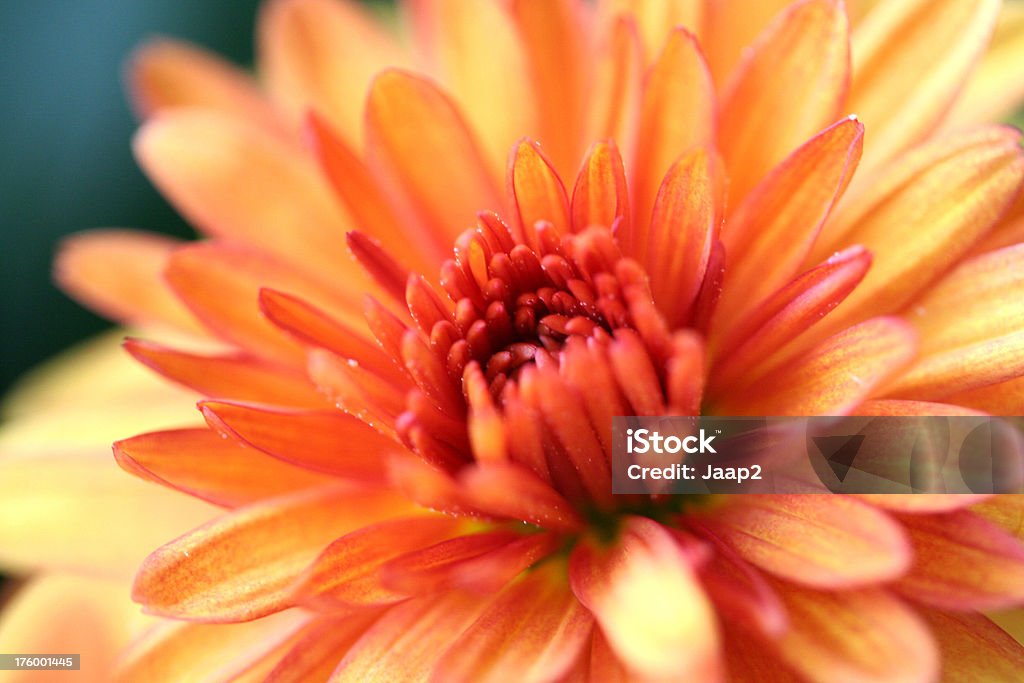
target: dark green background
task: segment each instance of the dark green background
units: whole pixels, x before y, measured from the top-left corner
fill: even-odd
[[[105,322],[76,305],[52,286],[49,265],[60,236],[92,227],[138,227],[181,235],[192,233],[159,196],[133,163],[129,140],[136,124],[122,91],[121,74],[124,61],[132,48],[150,36],[167,35],[191,40],[243,64],[251,64],[254,20],[258,0],[1,0],[0,5],[0,289],[0,390],[5,389],[17,375],[78,339],[107,326]]]

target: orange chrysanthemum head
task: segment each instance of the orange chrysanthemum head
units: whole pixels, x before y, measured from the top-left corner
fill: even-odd
[[[623,2],[427,0],[407,3],[416,46],[407,50],[354,6],[329,0],[277,0],[261,17],[261,86],[209,56],[169,42],[150,45],[136,58],[131,81],[146,119],[135,149],[150,178],[209,239],[181,245],[134,233],[96,234],[73,239],[57,263],[66,289],[120,320],[187,331],[202,352],[129,339],[127,351],[163,376],[196,391],[204,424],[128,438],[115,444],[116,460],[131,473],[228,508],[226,514],[153,552],[136,577],[133,596],[152,614],[194,623],[145,637],[122,660],[126,680],[166,675],[177,647],[218,631],[260,635],[230,673],[269,671],[272,680],[745,680],[868,681],[1001,680],[1024,663],[1021,646],[980,612],[1024,603],[1024,557],[1016,496],[615,496],[611,484],[611,418],[618,415],[722,415],[973,414],[1019,410],[1024,370],[1020,132],[1004,126],[960,127],[973,113],[955,98],[989,39],[999,6],[989,1],[857,3],[853,25],[842,2]],[[1015,102],[1012,89],[989,91],[988,107]]]

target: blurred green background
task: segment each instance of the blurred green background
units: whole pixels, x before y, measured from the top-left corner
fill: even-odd
[[[121,75],[124,61],[134,46],[154,35],[169,35],[193,41],[244,65],[252,63],[254,18],[259,0],[3,0],[0,4],[0,164],[0,379],[0,390],[5,390],[18,375],[71,343],[108,325],[55,290],[50,278],[50,261],[61,236],[91,227],[138,227],[186,236],[192,233],[153,189],[135,165],[130,152],[130,138],[136,124],[122,90]]]

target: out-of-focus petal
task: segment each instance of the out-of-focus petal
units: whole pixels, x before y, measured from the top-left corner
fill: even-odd
[[[366,610],[361,612],[334,618],[321,618],[303,630],[301,635],[266,677],[264,683],[305,683],[309,681],[326,681],[352,645],[380,615],[377,610]]]
[[[1024,604],[1024,544],[994,524],[969,511],[960,510],[941,514],[905,516],[902,520],[913,546],[915,561],[910,571],[895,584],[899,590],[910,597],[938,607],[957,610],[994,609]]]
[[[710,68],[716,84],[720,87],[729,82],[729,78],[742,60],[745,51],[781,12],[792,4],[794,0],[717,0],[713,2],[705,2],[705,19],[700,41],[705,48]]]
[[[975,507],[973,511],[999,526],[1009,533],[1024,541],[1024,495],[999,495],[990,497]]]
[[[564,563],[550,562],[539,567],[502,591],[458,640],[452,646],[438,664],[435,674],[437,680],[476,682],[490,681],[501,683],[513,672],[516,680],[526,682],[557,680],[572,666],[582,648],[588,643],[594,618],[576,599],[566,581]]]
[[[668,35],[677,28],[682,28],[696,36],[700,36],[704,25],[705,3],[700,0],[601,0],[598,10],[601,18],[608,19],[626,17],[637,26],[644,51],[645,65],[653,62],[662,48]]]
[[[291,138],[293,133],[260,90],[252,76],[216,55],[194,46],[171,39],[161,38],[144,44],[132,54],[127,70],[127,85],[137,113],[145,119],[165,110],[188,107],[206,108],[251,121],[286,140]]]
[[[739,496],[701,519],[701,528],[709,535],[729,545],[744,559],[760,568],[793,582],[824,589],[840,589],[872,584],[895,578],[903,573],[911,563],[910,548],[899,524],[883,512],[849,497],[826,495],[753,496]]]
[[[850,51],[847,19],[842,3],[831,0],[805,0],[790,6],[761,34],[745,56],[723,93],[717,140],[730,176],[730,195],[738,202],[771,169],[807,139],[841,117],[849,81]]]
[[[712,609],[685,555],[667,530],[651,519],[630,517],[624,520],[618,539],[607,547],[592,539],[585,539],[576,546],[570,560],[569,574],[573,591],[583,604],[593,612],[611,648],[635,674],[711,681],[720,680],[719,639]]]
[[[838,592],[818,592],[787,586],[779,589],[790,618],[791,627],[787,634],[769,647],[806,680],[816,683],[844,681],[851,683],[873,683],[880,680],[910,683],[929,683],[938,679],[939,659],[936,646],[925,624],[902,601],[880,588]]]
[[[265,4],[258,25],[258,60],[261,74],[271,95],[298,121],[311,109],[327,117],[343,134],[348,142],[359,145],[362,138],[362,109],[366,91],[372,77],[383,68],[402,65],[406,60],[404,53],[359,3],[351,0],[273,0]]]
[[[529,522],[553,530],[569,531],[578,529],[582,523],[576,511],[557,491],[526,468],[513,464],[488,463],[466,468],[460,473],[459,480],[468,501],[477,508],[491,514]]]
[[[466,229],[474,225],[477,211],[501,209],[504,204],[498,191],[500,172],[489,167],[476,140],[455,104],[431,82],[413,74],[391,70],[377,76],[370,89],[366,110],[368,151],[371,166],[385,172],[393,184],[387,188],[403,200],[424,222],[433,237],[446,248]]]
[[[853,37],[853,79],[848,107],[864,120],[871,133],[871,145],[865,157],[864,168],[871,168],[918,142],[940,123],[989,40],[999,9],[999,0],[899,0],[878,3],[857,27]]]
[[[332,277],[345,273],[345,278],[359,280],[364,276],[345,251],[344,232],[352,223],[313,162],[296,147],[286,145],[253,123],[206,110],[186,109],[166,112],[148,121],[135,136],[134,149],[138,161],[151,180],[191,224],[206,233],[263,248],[299,266]]]
[[[116,442],[114,446],[114,455],[121,467],[131,474],[177,489],[214,504],[233,507],[276,495],[327,484],[331,479],[253,452],[237,441],[226,440],[210,429],[198,428],[152,432]]]
[[[207,524],[158,549],[147,558],[136,577],[132,598],[142,603],[149,613],[206,622],[230,622],[251,620],[289,607],[290,589],[294,581],[328,543],[353,529],[384,519],[410,513],[415,508],[397,496],[377,491],[346,487],[328,487],[263,501],[234,511]]]
[[[1024,648],[988,618],[979,614],[963,614],[924,610],[923,614],[937,642],[941,656],[944,680],[1007,681],[1014,681],[1024,669]]]
[[[189,333],[205,334],[192,315],[167,287],[161,276],[167,259],[180,242],[155,234],[125,230],[97,230],[71,236],[62,243],[54,264],[55,279],[64,291],[91,308],[126,325],[162,325]]]

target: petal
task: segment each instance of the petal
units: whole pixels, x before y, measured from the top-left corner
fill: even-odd
[[[756,187],[728,220],[721,233],[729,261],[717,314],[721,325],[736,320],[796,275],[835,204],[842,195],[859,161],[863,145],[864,128],[856,119],[848,118],[834,124],[809,140],[777,167]]]
[[[1015,341],[1007,347],[1007,332],[1024,326],[1024,245],[1017,245],[979,256],[961,264],[913,304],[907,317],[920,333],[921,357],[902,379],[889,389],[891,394],[925,397],[953,393],[958,386],[963,391],[963,376],[969,377],[968,383],[978,387],[985,378],[993,378],[997,381],[1008,379],[1024,372],[1024,339]]]
[[[553,167],[536,143],[522,141],[516,145],[509,160],[508,171],[508,183],[515,202],[520,233],[530,245],[536,248],[540,247],[536,231],[536,224],[543,221],[551,224],[557,234],[567,234],[570,230],[570,218],[568,200],[565,188]]]
[[[873,168],[880,162],[919,141],[935,128],[956,97],[975,62],[983,52],[991,34],[999,8],[999,2],[992,0],[901,0],[897,2],[880,3],[858,26],[853,41],[854,64],[849,107],[861,117],[871,131],[871,147],[865,161],[865,168]]]
[[[619,18],[611,26],[603,42],[596,46],[594,71],[584,124],[585,140],[614,139],[620,145],[624,159],[631,159],[634,149],[643,83],[643,71],[644,65],[638,33],[635,23],[626,18]]]
[[[359,419],[336,410],[322,410],[316,411],[272,408],[265,406],[223,402],[203,401],[198,405],[211,427],[275,458],[307,469],[349,479],[367,481],[381,481],[385,468],[382,452],[396,447],[394,442],[381,435]]]
[[[228,399],[255,401],[299,407],[325,407],[325,399],[316,392],[315,387],[302,374],[242,356],[210,356],[181,352],[145,341],[128,339],[124,344],[126,350],[140,362],[166,378],[190,388],[206,396]]]
[[[716,2],[705,3],[706,16],[704,29],[701,38],[715,82],[720,87],[728,82],[742,60],[744,53],[773,21],[777,21],[778,15],[792,4],[793,0],[760,0],[753,2],[746,0],[716,0]]]
[[[411,210],[422,218],[434,240],[447,247],[468,227],[474,225],[477,212],[502,208],[495,171],[488,166],[477,143],[457,108],[446,95],[430,82],[412,74],[388,70],[375,78],[370,90],[366,112],[368,151],[371,167],[384,171],[394,184],[388,189],[403,198]]]
[[[550,562],[538,568],[502,591],[439,661],[434,673],[438,680],[500,683],[508,679],[509,672],[515,672],[515,679],[525,682],[557,680],[572,666],[591,634],[593,618],[575,597],[567,585],[564,563]]]
[[[353,143],[361,141],[362,123],[362,107],[366,91],[372,77],[383,68],[401,65],[406,59],[395,43],[359,3],[348,0],[275,0],[265,4],[258,23],[258,60],[261,74],[270,92],[297,121],[312,109],[324,115]]]
[[[757,567],[793,582],[822,589],[850,588],[892,579],[902,574],[911,562],[910,549],[899,525],[883,512],[846,496],[824,495],[805,495],[771,496],[749,495],[738,497],[732,502],[708,513],[699,523],[706,533],[726,543],[744,559]]]
[[[311,159],[295,147],[287,145],[249,121],[235,119],[213,111],[190,109],[166,112],[144,124],[134,139],[134,150],[139,163],[163,195],[169,199],[187,220],[205,233],[261,247],[293,263],[335,278],[341,272],[358,281],[363,276],[345,251],[344,229],[351,224]]]
[[[576,512],[560,494],[529,470],[513,464],[490,463],[465,468],[460,474],[459,480],[471,505],[490,514],[527,522],[552,530],[569,531],[579,529],[581,522]]]
[[[411,4],[415,29],[426,53],[439,72],[439,76],[477,134],[492,172],[499,172],[504,167],[509,148],[523,135],[535,136],[538,131],[535,88],[531,79],[524,41],[519,34],[510,9],[501,3],[479,2],[475,0],[417,0]]]
[[[987,128],[949,140],[937,140],[906,155],[875,179],[870,188],[851,198],[825,232],[809,258],[812,262],[847,244],[860,244],[874,253],[873,267],[862,283],[832,315],[823,327],[832,330],[868,316],[894,311],[908,303],[941,273],[959,260],[991,228],[1012,201],[1024,178],[1024,155],[1020,148],[1020,133],[1009,129]]]
[[[391,604],[405,600],[410,595],[393,589],[382,581],[382,566],[401,555],[419,550],[456,535],[466,528],[459,519],[442,516],[421,516],[389,520],[356,530],[332,542],[313,562],[296,583],[293,595],[296,602],[323,611],[338,610],[348,606],[370,606]]]
[[[721,391],[786,346],[792,340],[824,317],[852,291],[865,275],[871,263],[871,254],[858,246],[842,251],[824,263],[803,273],[778,290],[729,330],[715,352],[717,362],[709,377],[715,391]]]
[[[217,505],[233,507],[273,496],[329,483],[330,479],[258,454],[236,441],[226,440],[212,430],[199,428],[152,432],[114,443],[114,456],[123,469],[142,478],[166,485]]]
[[[852,414],[866,416],[884,416],[888,415],[899,416],[919,415],[924,416],[985,416],[985,413],[958,405],[921,401],[889,399],[872,399],[861,404]],[[916,498],[921,496],[910,496]]]
[[[895,512],[906,513],[924,513],[945,512],[955,510],[974,505],[989,497],[983,494],[862,494],[853,496],[876,507]],[[921,413],[927,415],[931,413]]]
[[[1024,377],[1017,377],[1010,380],[958,393],[948,396],[945,400],[993,414],[1019,415],[1024,413]]]
[[[216,625],[204,624],[164,622],[133,643],[121,654],[116,671],[116,680],[125,683],[144,680],[234,680],[261,659],[294,636],[309,619],[306,615],[293,611],[278,614],[244,624]]]
[[[907,596],[938,607],[959,610],[997,609],[1021,604],[1024,600],[1024,544],[992,523],[965,509],[941,514],[906,516],[903,520],[914,549],[915,561],[911,571],[896,583],[897,588]]]
[[[1024,541],[1024,495],[999,495],[992,496],[974,508],[973,511],[999,526],[1009,533]]]
[[[698,0],[603,0],[599,5],[601,13],[610,17],[626,17],[635,22],[638,27],[644,49],[645,65],[654,61],[669,34],[676,28],[683,28],[695,35],[700,35],[703,22],[704,4]]]
[[[1014,76],[1017,67],[1024,59],[1024,7],[1012,2],[1003,3],[993,36],[986,49],[978,66],[971,74],[946,119],[945,125],[950,128],[993,121],[1003,120],[1013,113],[1024,96],[1024,83]]]
[[[140,569],[133,588],[133,598],[143,604],[147,613],[206,622],[230,622],[251,620],[289,607],[290,587],[300,574],[332,540],[361,526],[412,512],[412,506],[392,494],[349,487],[330,487],[262,501],[223,516],[160,548],[150,555]]]
[[[375,610],[333,619],[320,619],[304,631],[301,639],[297,641],[266,678],[266,683],[303,683],[307,681],[324,681],[328,679],[338,664],[350,648],[363,634],[379,615]],[[215,628],[224,628],[220,624]]]
[[[330,680],[331,683],[391,683],[395,681],[426,681],[440,657],[479,615],[486,603],[477,598],[453,591],[439,595],[411,600],[393,607],[356,642],[338,666]]]
[[[572,197],[572,228],[574,232],[580,232],[591,226],[613,227],[617,220],[628,222],[630,214],[628,192],[623,162],[617,147],[612,140],[604,142],[596,142],[591,148],[581,170],[578,174]],[[628,231],[628,227],[619,229]]]
[[[938,644],[942,659],[943,676],[948,680],[1013,681],[1024,669],[1024,648],[988,618],[979,614],[962,614],[948,613],[931,610],[922,610],[924,615]]]
[[[129,601],[122,582],[67,574],[41,574],[4,601],[3,615],[0,619],[0,638],[5,650],[20,653],[57,653],[72,652],[80,655],[81,670],[72,675],[77,682],[104,683],[108,681],[117,656],[135,634],[149,624],[149,620],[137,614],[137,608]],[[59,683],[69,679],[67,672],[49,671],[7,671],[3,675],[4,683]]]
[[[128,577],[153,547],[211,518],[216,512],[216,508],[130,477],[111,463],[109,446],[95,444],[33,456],[17,456],[6,451],[0,465],[0,560],[5,568],[21,571],[43,567],[68,570],[99,576]]]
[[[841,415],[851,411],[876,388],[905,367],[914,358],[916,339],[911,327],[897,318],[876,318],[842,331],[806,353],[799,355],[762,377],[747,376],[747,381],[757,381],[742,395],[735,389],[722,399],[717,409],[721,414],[740,415]]]
[[[632,517],[625,519],[618,540],[605,548],[592,539],[584,539],[574,548],[570,561],[569,573],[572,590],[584,605],[593,612],[611,648],[636,675],[713,681],[721,678],[718,635],[712,608],[683,552],[665,528],[651,519]]]
[[[886,591],[877,589],[837,592],[815,592],[788,586],[779,590],[790,618],[791,630],[773,646],[781,659],[809,681],[827,683],[841,680],[853,683],[871,683],[877,680],[926,683],[937,680],[939,669],[938,653],[928,630],[912,610]]]
[[[721,203],[718,199],[723,182],[719,162],[707,148],[698,147],[682,156],[667,172],[658,193],[651,218],[647,250],[647,268],[653,300],[672,328],[680,326],[687,320],[704,278],[713,242],[716,237]]]
[[[357,300],[362,291],[356,283],[346,282],[340,287],[333,288],[269,254],[233,245],[205,242],[179,248],[168,260],[165,275],[170,286],[189,308],[212,332],[243,347],[265,356],[294,363],[302,363],[305,357],[304,349],[286,336],[262,315],[259,308],[260,288],[278,289],[316,303],[341,322],[357,329],[363,329],[361,312]]]
[[[164,110],[188,107],[206,108],[229,114],[241,120],[249,120],[287,140],[291,134],[284,122],[261,92],[251,75],[213,54],[197,47],[171,39],[161,38],[146,43],[134,52],[128,64],[127,75],[128,86],[135,109],[141,118],[148,118]]]
[[[842,3],[831,0],[806,0],[792,5],[763,32],[752,46],[724,91],[719,122],[719,145],[730,176],[730,195],[740,201],[760,178],[808,138],[840,118],[849,82],[850,54],[847,19]]]
[[[776,637],[787,631],[788,621],[784,608],[776,592],[761,574],[727,545],[715,539],[710,539],[716,543],[709,562],[701,568],[700,575],[702,583],[717,611],[726,621],[738,624],[742,627],[755,629],[767,637]]]
[[[163,268],[169,256],[180,243],[175,240],[154,234],[125,230],[97,230],[75,235],[63,241],[54,262],[54,276],[60,287],[80,302],[103,315],[128,325],[160,325],[190,333],[205,333],[192,315],[166,286],[162,279]]]
[[[646,75],[638,122],[638,139],[631,172],[634,216],[631,236],[626,238],[627,252],[643,260],[647,252],[645,228],[648,224],[662,178],[679,156],[694,146],[708,144],[712,141],[714,124],[714,93],[705,61],[695,38],[683,29],[675,29],[670,34],[663,50]]]

